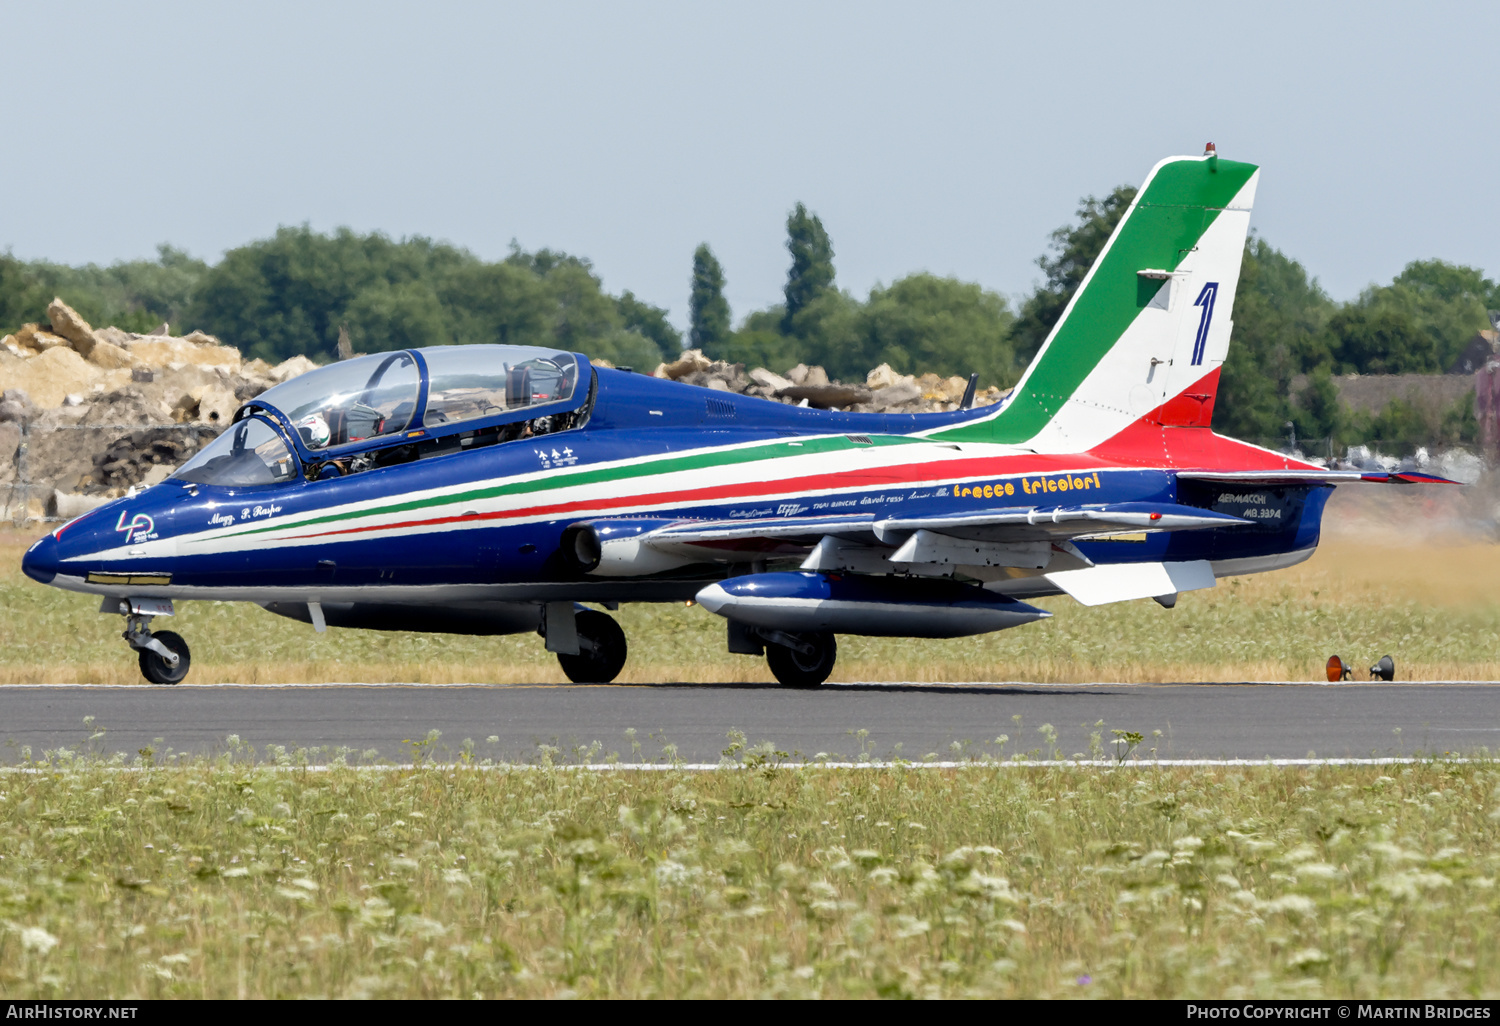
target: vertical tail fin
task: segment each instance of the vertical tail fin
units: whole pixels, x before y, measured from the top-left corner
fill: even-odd
[[[1208,426],[1231,331],[1231,315],[1258,174],[1256,165],[1221,160],[1212,151],[1203,157],[1168,157],[1153,169],[1010,398],[993,417],[942,433],[945,438],[1011,443],[1051,453],[1091,450],[1146,417],[1163,424]]]

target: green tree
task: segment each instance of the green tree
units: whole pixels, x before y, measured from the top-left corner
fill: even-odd
[[[814,297],[796,316],[797,334],[788,338],[796,344],[800,362],[823,365],[832,377],[861,382],[871,366],[864,354],[866,346],[861,334],[862,303],[838,289],[828,288]]]
[[[1268,440],[1280,436],[1290,415],[1289,400],[1293,377],[1318,367],[1331,367],[1324,328],[1337,307],[1303,266],[1257,237],[1247,241],[1236,292],[1233,334],[1222,373],[1213,418],[1214,429],[1234,437]]]
[[[447,344],[453,341],[441,303],[429,282],[422,279],[395,283],[378,281],[360,291],[344,309],[341,322],[348,324],[352,343],[357,351],[415,348]]]
[[[665,320],[665,312],[628,295],[617,299],[605,292],[589,261],[549,249],[526,253],[515,245],[503,261],[488,264],[467,251],[419,237],[395,241],[379,233],[358,235],[345,228],[326,236],[305,227],[280,229],[275,236],[232,250],[202,279],[189,314],[207,329],[253,355],[275,363],[298,353],[327,358],[333,355],[340,323],[348,323],[356,350],[368,352],[434,344],[498,342],[563,348],[618,362],[654,367],[677,337]]]
[[[1428,337],[1429,342],[1399,362],[1413,371],[1441,373],[1451,366],[1477,331],[1489,327],[1487,309],[1495,306],[1500,294],[1500,286],[1485,277],[1479,269],[1452,264],[1439,260],[1410,262],[1390,285],[1368,288],[1354,305],[1373,314],[1389,314],[1393,320],[1406,322]]]
[[[1043,344],[1134,198],[1137,190],[1133,186],[1121,185],[1102,199],[1090,196],[1080,201],[1075,224],[1060,226],[1050,236],[1052,254],[1039,257],[1037,262],[1046,275],[1045,281],[1023,303],[1013,331],[1016,359],[1028,364]]]
[[[496,342],[506,344],[550,345],[550,301],[536,274],[525,263],[509,261],[487,263],[475,262],[458,268],[436,285],[438,294],[447,313],[450,331],[455,342],[464,343]]]
[[[699,349],[712,358],[721,359],[732,334],[730,306],[723,294],[725,280],[722,267],[706,242],[694,251],[689,307],[690,325],[689,339],[691,347]]]
[[[682,350],[682,335],[669,323],[667,310],[639,300],[630,290],[625,290],[617,301],[618,309],[626,330],[637,334],[654,344],[662,360],[674,360]]]
[[[935,373],[946,376],[979,372],[986,383],[1010,384],[1014,379],[1014,354],[1010,337],[1014,318],[1004,298],[975,284],[919,272],[872,291],[860,315],[861,361],[866,367],[887,363],[900,373]]]
[[[162,244],[156,260],[121,261],[107,267],[91,264],[77,268],[45,261],[23,262],[8,255],[0,256],[0,331],[7,331],[25,322],[45,322],[47,304],[59,295],[97,328],[112,324],[128,330],[147,331],[166,320],[183,332],[196,325],[183,325],[195,288],[208,271],[208,265],[180,250]]]
[[[349,308],[365,289],[388,289],[424,279],[431,288],[460,269],[479,263],[473,254],[420,237],[394,241],[379,232],[360,236],[346,228],[325,236],[306,226],[279,229],[273,237],[233,249],[203,278],[188,316],[208,331],[237,345],[249,355],[276,363],[298,353],[327,358],[334,354],[339,324],[347,321]],[[403,302],[408,313],[389,324],[414,324],[413,293],[406,289],[404,301],[373,297],[363,305],[363,334],[353,338],[357,350],[369,352],[398,348],[405,343],[402,334],[380,334],[378,309],[393,313]],[[435,336],[451,338],[444,327]]]
[[[8,333],[28,321],[40,321],[44,317],[46,307],[52,296],[45,295],[45,287],[38,282],[27,263],[7,254],[0,254],[0,333]]]
[[[1307,440],[1302,448],[1316,453],[1318,440],[1341,438],[1347,414],[1340,400],[1338,389],[1327,369],[1321,368],[1311,376],[1307,384],[1296,396],[1296,402],[1291,411],[1291,416],[1298,438]]]
[[[781,328],[783,334],[807,338],[811,327],[803,324],[800,315],[821,296],[831,290],[835,275],[831,240],[820,219],[814,214],[809,213],[803,203],[798,202],[786,221],[787,246],[792,258],[785,290],[786,305]]]
[[[765,310],[753,312],[722,348],[719,358],[732,363],[741,363],[749,367],[764,367],[776,370],[785,370],[810,359],[805,340],[783,335],[780,329],[785,307],[778,304]]]
[[[1341,373],[1378,374],[1435,373],[1439,371],[1438,339],[1423,329],[1411,312],[1399,306],[1380,304],[1350,304],[1333,315],[1328,324],[1328,348],[1335,372]]]

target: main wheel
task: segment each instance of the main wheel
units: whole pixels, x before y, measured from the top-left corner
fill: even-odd
[[[837,658],[837,646],[834,634],[812,633],[793,634],[796,639],[814,648],[811,653],[805,654],[794,649],[767,642],[765,649],[768,666],[778,681],[785,686],[800,688],[813,688],[822,684],[831,673]]]
[[[585,610],[576,613],[576,628],[580,643],[580,653],[576,655],[558,654],[557,658],[565,675],[574,683],[610,683],[618,676],[625,664],[628,652],[627,642],[623,631],[611,617],[593,610]]]
[[[190,653],[188,645],[180,635],[170,631],[154,632],[152,636],[179,657],[176,668],[169,666],[164,658],[152,650],[142,648],[138,652],[140,669],[144,677],[151,683],[171,685],[181,682],[186,676],[190,667]]]

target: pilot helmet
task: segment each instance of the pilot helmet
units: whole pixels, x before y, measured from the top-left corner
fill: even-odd
[[[296,426],[308,448],[319,449],[328,445],[331,435],[330,428],[327,422],[321,414],[315,413],[307,416],[298,421]]]

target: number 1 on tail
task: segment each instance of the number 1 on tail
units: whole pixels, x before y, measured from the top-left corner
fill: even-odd
[[[1207,282],[1193,305],[1202,308],[1190,365],[1197,366],[1202,364],[1219,282]]]

